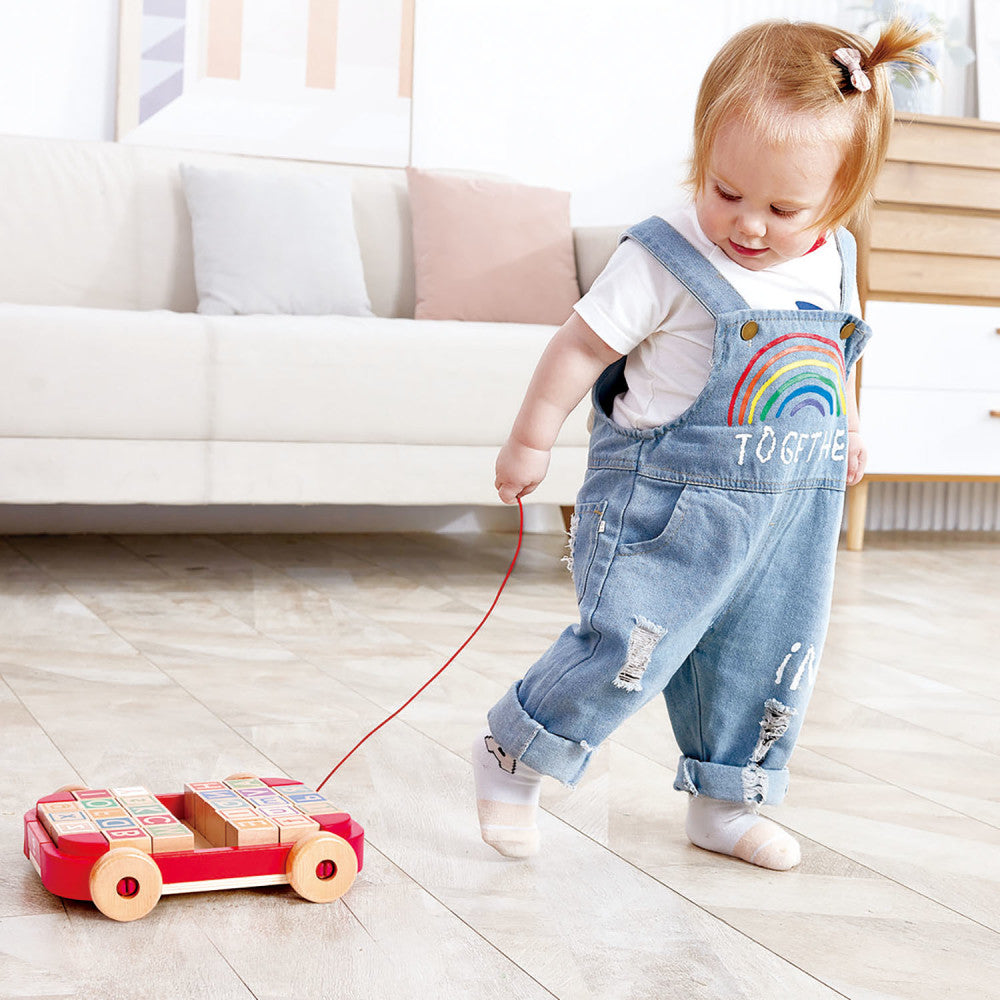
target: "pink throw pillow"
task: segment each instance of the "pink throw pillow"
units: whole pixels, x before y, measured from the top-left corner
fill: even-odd
[[[407,167],[408,186],[413,222],[416,288],[415,318],[532,323],[562,325],[579,299],[568,192],[507,182],[468,178]]]

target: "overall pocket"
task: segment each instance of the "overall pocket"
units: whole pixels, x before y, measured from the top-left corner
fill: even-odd
[[[620,542],[616,553],[623,557],[639,555],[667,546],[684,520],[686,485],[639,478],[625,513]]]
[[[604,515],[607,508],[607,500],[596,502],[577,504],[571,519],[569,553],[566,561],[573,575],[577,600],[581,602],[585,593],[590,570],[593,564],[599,537],[604,530]]]

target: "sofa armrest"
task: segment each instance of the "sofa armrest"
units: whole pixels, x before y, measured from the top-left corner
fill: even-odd
[[[617,246],[619,238],[628,226],[594,226],[574,228],[574,242],[578,283],[582,295],[586,292],[607,263]]]

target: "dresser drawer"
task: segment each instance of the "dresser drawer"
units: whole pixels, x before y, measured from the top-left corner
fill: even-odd
[[[1000,475],[1000,418],[990,416],[990,410],[1000,410],[1000,387],[994,392],[927,391],[874,388],[865,385],[862,389],[860,412],[863,436],[869,452],[868,471],[872,473],[912,475]]]
[[[876,387],[1000,391],[1000,309],[993,307],[968,306],[880,301],[867,302],[865,314],[874,334],[864,354],[861,379],[864,387]]]

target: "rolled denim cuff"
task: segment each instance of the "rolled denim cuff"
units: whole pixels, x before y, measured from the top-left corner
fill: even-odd
[[[775,770],[765,769],[752,762],[742,767],[701,761],[682,756],[679,761],[677,773],[673,787],[680,791],[705,795],[711,798],[754,805],[777,805],[784,799],[788,789],[789,773],[787,768]]]
[[[538,772],[551,776],[571,787],[579,782],[595,749],[584,741],[576,742],[549,732],[526,712],[520,702],[518,692],[520,682],[516,682],[487,715],[491,734],[504,751]]]

